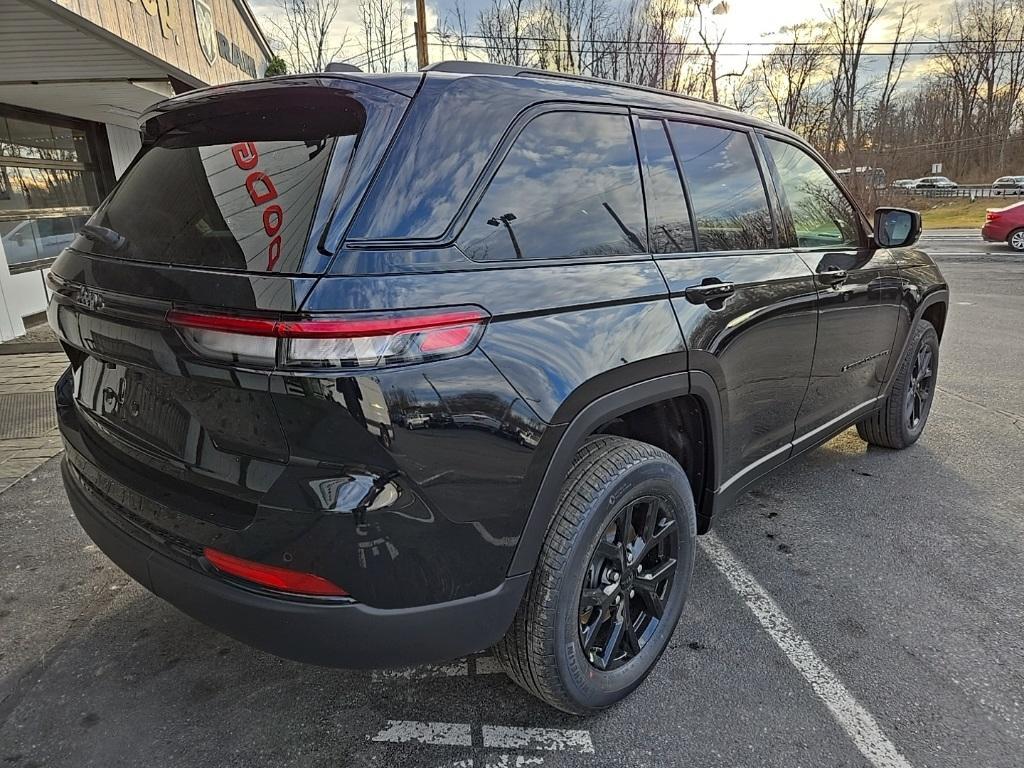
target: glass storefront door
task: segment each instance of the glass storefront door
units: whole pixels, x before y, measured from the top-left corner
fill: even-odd
[[[100,201],[103,182],[96,162],[94,129],[90,124],[57,118],[49,118],[0,105],[0,238],[10,271],[14,273],[46,267],[73,238],[75,233]]]

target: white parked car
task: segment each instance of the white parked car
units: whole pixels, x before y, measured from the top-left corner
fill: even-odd
[[[915,187],[917,183],[917,179],[899,179],[892,182],[891,187],[897,189],[911,189]]]
[[[914,185],[914,189],[949,189],[958,187],[957,183],[943,176],[930,176],[917,179]]]

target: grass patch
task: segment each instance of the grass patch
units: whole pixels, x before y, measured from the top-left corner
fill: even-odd
[[[1021,198],[1011,197],[979,198],[972,202],[969,198],[934,198],[911,196],[893,204],[918,210],[922,215],[924,229],[968,228],[980,230],[985,221],[985,211],[990,208],[1001,208],[1019,201]]]

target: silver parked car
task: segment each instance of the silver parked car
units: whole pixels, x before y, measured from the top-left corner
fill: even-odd
[[[991,185],[995,194],[1014,195],[1018,195],[1024,193],[1024,176],[1002,176],[995,180]]]

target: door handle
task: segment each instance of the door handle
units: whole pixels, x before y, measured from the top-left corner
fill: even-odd
[[[836,268],[826,268],[816,273],[820,283],[833,287],[843,284],[848,278],[848,271]]]
[[[687,300],[694,304],[708,304],[711,309],[720,309],[725,299],[734,294],[736,289],[734,283],[728,282],[722,282],[716,278],[705,278],[700,285],[687,287],[684,292]]]

